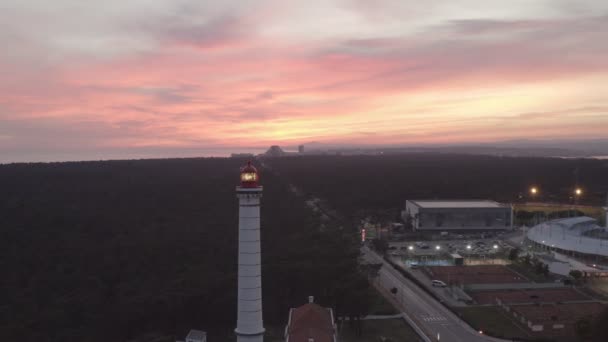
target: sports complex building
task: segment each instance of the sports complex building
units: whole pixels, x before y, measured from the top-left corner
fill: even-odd
[[[597,220],[586,216],[577,217],[553,220],[535,226],[529,229],[526,236],[528,242],[532,243],[538,247],[581,258],[594,258],[595,260],[608,262],[608,229],[598,225]]]
[[[488,200],[407,200],[405,204],[405,210],[402,211],[402,218],[405,222],[411,220],[414,231],[421,230],[434,230],[438,231],[457,230],[498,230],[511,229],[513,220],[512,208],[511,206]]]

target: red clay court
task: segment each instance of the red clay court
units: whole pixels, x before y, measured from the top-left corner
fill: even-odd
[[[431,278],[440,280],[446,283],[482,284],[505,283],[520,283],[529,282],[526,278],[501,265],[477,265],[473,266],[435,266],[427,267]]]
[[[516,312],[518,315],[523,316],[528,320],[534,322],[532,323],[540,324],[552,322],[573,323],[577,320],[583,317],[597,315],[607,308],[607,306],[603,304],[595,302],[590,303],[551,304],[545,305],[531,305],[511,306],[512,311]]]
[[[516,305],[510,306],[511,314],[515,320],[519,321],[523,325],[529,328],[535,335],[547,338],[552,338],[558,341],[569,341],[578,340],[575,329],[576,322],[580,319],[587,317],[595,317],[608,308],[608,306],[598,303],[589,303],[550,304],[538,305]]]
[[[531,303],[549,303],[573,301],[590,300],[591,298],[577,291],[570,288],[560,288],[556,289],[538,289],[516,290],[479,291],[468,293],[478,304],[497,304],[496,297],[506,304]]]

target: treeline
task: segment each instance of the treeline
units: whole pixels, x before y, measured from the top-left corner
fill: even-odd
[[[0,341],[170,341],[183,337],[190,328],[206,329],[214,340],[229,341],[236,322],[236,274],[238,206],[234,190],[238,180],[238,170],[245,160],[225,159],[177,159],[173,160],[156,160],[0,165],[0,280]],[[265,320],[268,325],[284,325],[290,307],[304,304],[308,295],[314,295],[319,303],[334,306],[340,314],[355,314],[366,310],[367,281],[357,270],[357,244],[350,230],[331,222],[321,232],[318,220],[297,196],[290,192],[286,181],[267,171],[263,176],[262,234]]]
[[[587,159],[525,158],[423,153],[413,154],[370,156],[323,156],[291,157],[270,159],[266,161],[307,192],[328,200],[337,210],[346,215],[360,215],[364,211],[388,211],[396,217],[406,199],[491,199],[508,203],[532,201],[543,201],[559,203],[574,203],[573,192],[577,185],[583,189],[583,194],[578,200],[578,204],[604,205],[608,189],[608,161]],[[532,185],[537,186],[541,193],[533,199],[528,192]]]

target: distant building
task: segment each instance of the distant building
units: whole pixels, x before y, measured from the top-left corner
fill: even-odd
[[[604,227],[608,228],[608,195],[607,193],[606,200],[606,207],[602,208],[604,209],[604,215],[605,213],[604,220]]]
[[[285,329],[285,342],[337,342],[337,331],[334,319],[333,310],[330,308],[325,308],[314,303],[314,297],[310,296],[309,303],[303,305],[297,308],[290,309],[288,323]]]
[[[207,332],[192,329],[188,334],[185,339],[185,342],[207,342],[206,333]],[[183,342],[181,341],[175,341],[178,342]]]
[[[405,209],[402,213],[402,217],[405,222],[411,222],[413,230],[443,231],[452,230],[490,230],[511,229],[513,219],[511,206],[488,200],[406,200]]]
[[[299,145],[298,147],[298,151],[301,155],[302,154],[305,152],[305,148],[304,145]]]
[[[273,145],[266,151],[265,156],[270,157],[281,157],[285,155],[286,154],[282,148],[281,147],[277,145]]]
[[[231,156],[231,158],[253,158],[254,156],[254,154],[250,153],[232,153]]]

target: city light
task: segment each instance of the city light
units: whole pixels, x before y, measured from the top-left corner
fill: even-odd
[[[410,251],[414,249],[413,246],[409,246],[408,249],[409,251],[410,249]]]
[[[441,247],[438,245],[436,246],[436,250],[440,250]]]
[[[538,189],[536,187],[532,187],[530,190],[530,192],[532,195],[536,195],[538,193]]]
[[[469,250],[473,247],[471,245],[467,245],[466,248],[467,249]]]
[[[496,245],[495,243],[493,246],[494,249],[497,249],[498,247],[497,243]]]
[[[483,334],[483,331],[481,330],[479,330],[479,334]]]
[[[577,188],[575,191],[575,195],[579,196],[582,195],[582,190],[581,188]]]

